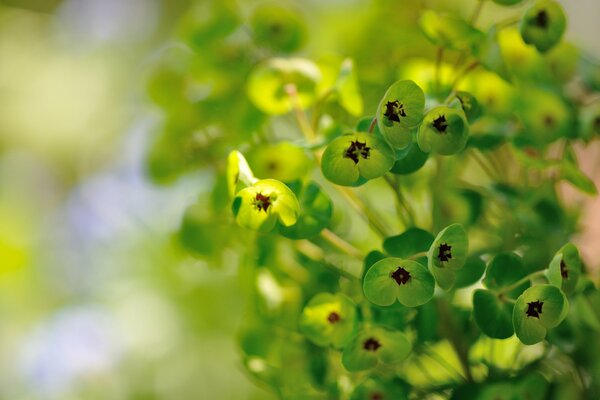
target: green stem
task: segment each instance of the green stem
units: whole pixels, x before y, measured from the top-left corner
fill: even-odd
[[[328,229],[323,229],[320,234],[321,237],[333,246],[345,253],[350,255],[362,261],[364,257],[363,256],[361,251],[348,242],[337,235],[333,232]]]
[[[321,109],[327,98],[335,92],[333,88],[332,88],[328,90],[316,101],[313,111],[312,126],[312,131],[315,132],[317,131],[319,122],[321,115]]]
[[[347,271],[342,269],[335,265],[325,262],[324,257],[323,249],[317,245],[305,239],[294,241],[294,245],[297,251],[312,260],[318,262],[328,269],[351,281],[360,281],[360,277],[355,276]]]
[[[368,129],[368,133],[372,133],[377,123],[377,117],[374,117]]]
[[[365,217],[369,225],[373,228],[373,230],[377,233],[383,238],[389,236],[385,227],[385,225],[379,219],[355,193],[351,190],[347,188],[343,187],[335,186],[338,190],[359,213],[361,215]]]
[[[476,23],[481,13],[485,0],[478,0],[477,4],[470,19],[470,24],[474,26]]]
[[[316,135],[304,111],[301,107],[300,102],[298,97],[297,88],[295,84],[288,84],[284,87],[286,92],[290,98],[296,119],[301,131],[309,144],[310,143],[316,140]]]
[[[408,217],[408,222],[406,219],[400,212],[399,215],[403,223],[406,227],[415,225],[415,219],[414,214],[405,198],[401,193],[399,184],[395,181],[388,175],[383,175],[384,179],[388,185],[392,190],[397,200],[397,204],[401,206],[405,211]]]
[[[429,346],[427,346],[424,354],[430,358],[435,361],[447,371],[451,375],[457,375],[460,379],[465,380],[464,374],[459,371],[450,364]]]
[[[427,256],[428,252],[426,251],[422,251],[424,252],[419,252],[415,254],[411,255],[413,256],[408,257],[409,260],[415,260],[425,256]]]
[[[536,271],[532,273],[531,273],[512,284],[497,291],[497,294],[500,295],[509,292],[514,289],[536,277],[540,276],[540,277],[544,275],[546,272],[546,270],[539,270],[541,271]]]
[[[435,71],[435,91],[437,96],[441,95],[440,94],[441,88],[441,67],[443,59],[444,53],[444,48],[442,47],[438,47],[436,56]]]
[[[455,89],[465,76],[469,74],[469,73],[480,65],[479,61],[475,60],[464,68],[459,72],[457,73],[451,86],[451,91],[454,91]]]

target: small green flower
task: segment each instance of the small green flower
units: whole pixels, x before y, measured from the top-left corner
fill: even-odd
[[[352,337],[356,330],[357,324],[355,304],[349,298],[342,294],[319,293],[311,299],[304,308],[300,317],[299,326],[301,332],[310,340],[314,343],[320,346],[325,346],[332,345],[337,348],[342,348]]]
[[[300,15],[292,10],[275,5],[262,5],[255,10],[251,18],[250,23],[253,33],[253,38],[257,43],[281,52],[288,53],[294,52],[302,46],[306,40],[306,26]]]
[[[425,152],[431,152],[443,155],[449,155],[457,153],[465,147],[468,138],[469,128],[464,112],[456,109],[445,106],[439,106],[432,109],[426,114],[417,134],[417,139],[419,147]]]
[[[405,335],[399,331],[391,331],[379,326],[373,326],[365,329],[357,333],[344,348],[342,356],[342,363],[347,370],[351,372],[359,371],[369,369],[375,367],[378,363],[391,364],[395,364],[405,359],[409,354],[412,348],[411,344]]]
[[[368,300],[380,306],[390,306],[397,300],[406,307],[415,307],[427,303],[433,296],[435,282],[433,277],[426,267],[415,261],[391,257],[376,262],[368,271],[365,276],[363,287],[364,293]]]
[[[299,204],[297,199],[293,192],[284,184],[271,178],[258,181],[251,186],[245,188],[239,191],[233,201],[232,207],[236,222],[241,226],[253,230],[264,232],[272,230],[278,222],[285,226],[289,226],[295,224],[297,220],[299,211]]]
[[[324,176],[330,181],[339,185],[348,186],[358,185],[367,180],[383,176],[394,165],[394,152],[383,140],[369,134],[360,133],[345,134],[333,140],[327,147],[323,153],[321,167]]]
[[[419,21],[419,26],[427,38],[433,43],[441,47],[456,50],[469,50],[472,45],[482,40],[484,34],[465,21],[453,15],[438,13],[431,10],[427,10],[423,12]]]
[[[540,0],[527,9],[521,20],[520,27],[520,32],[525,43],[534,45],[540,52],[545,52],[559,43],[566,28],[566,18],[561,5],[557,2],[553,0]]]
[[[402,80],[395,83],[387,90],[378,107],[377,112],[377,121],[379,129],[388,142],[397,148],[403,148],[409,145],[412,140],[412,131],[422,120],[425,102],[425,97],[422,89],[413,80]]]
[[[467,259],[468,247],[468,237],[462,225],[458,224],[452,224],[439,232],[436,238],[429,249],[427,257],[428,259],[428,266],[434,277],[438,285],[443,289],[448,290],[453,286],[456,280],[456,271],[463,267]]]
[[[305,182],[297,181],[290,184],[290,187],[294,192],[299,200],[301,211],[295,224],[290,226],[279,226],[279,232],[284,236],[293,239],[304,239],[313,237],[318,234],[329,224],[333,211],[333,205],[331,200],[327,194],[314,182]]]
[[[542,341],[545,337],[548,329],[555,327],[566,317],[569,308],[568,301],[564,293],[558,287],[551,285],[537,285],[526,290],[517,300],[514,307],[512,316],[513,324],[517,337],[525,344],[529,345]]]
[[[556,254],[550,264],[548,271],[548,278],[551,284],[563,290],[568,295],[574,292],[582,272],[582,264],[577,247],[570,243],[566,243]]]
[[[248,154],[248,161],[257,177],[261,177],[270,178],[285,182],[290,182],[304,177],[309,171],[312,166],[312,163],[304,149],[298,146],[288,142],[282,142],[275,144],[263,144],[252,149]]]

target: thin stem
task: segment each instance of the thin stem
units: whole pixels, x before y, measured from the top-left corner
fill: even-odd
[[[464,69],[457,73],[455,77],[451,87],[452,91],[456,90],[455,89],[465,76],[480,65],[478,60],[474,60],[471,64],[467,65]]]
[[[427,346],[424,354],[436,362],[452,375],[457,375],[461,380],[466,380],[464,373],[462,373],[455,368],[429,346]]]
[[[316,139],[316,135],[304,111],[302,110],[298,96],[296,84],[288,84],[284,87],[286,92],[289,96],[292,103],[293,110],[297,121],[300,128],[304,136],[309,143],[314,141]]]
[[[320,117],[321,115],[321,108],[322,106],[330,95],[331,95],[336,91],[332,88],[328,90],[316,101],[314,107],[312,121],[312,131],[315,132],[317,131]]]
[[[472,15],[470,19],[470,24],[474,26],[476,23],[481,13],[485,0],[478,0]]]
[[[348,188],[336,186],[338,190],[360,214],[364,216],[371,227],[383,238],[388,236],[386,227],[379,219],[362,201],[353,191],[348,189]]]
[[[321,237],[333,246],[345,253],[346,253],[357,259],[362,260],[363,258],[362,252],[351,244],[337,235],[329,229],[323,229],[320,234]]]
[[[437,51],[435,67],[435,90],[437,95],[441,94],[440,93],[441,87],[441,67],[443,59],[444,53],[444,48],[442,47],[438,47]]]
[[[499,178],[493,169],[487,164],[485,160],[477,151],[474,151],[470,153],[472,157],[472,158],[483,170],[490,179],[499,181]]]
[[[324,261],[324,257],[323,250],[317,245],[305,239],[294,241],[294,245],[297,251],[312,260],[321,263],[325,267],[330,270],[338,274],[342,277],[346,278],[353,281],[360,281],[360,278],[352,274],[347,271],[342,269],[335,265]]]
[[[505,287],[498,291],[497,292],[498,295],[506,293],[533,279],[534,278],[543,276],[546,272],[545,270],[541,270],[529,274],[511,285]]]
[[[425,256],[427,256],[428,252],[426,251],[422,251],[424,252],[419,252],[415,254],[411,255],[413,256],[408,257],[409,260],[415,260]]]
[[[368,133],[372,133],[377,123],[377,117],[374,117],[368,129]]]
[[[404,196],[402,195],[399,184],[393,180],[388,174],[383,176],[385,181],[392,190],[396,198],[397,202],[405,211],[408,217],[409,221],[404,220],[406,219],[402,216],[401,218],[404,225],[408,227],[407,222],[409,222],[411,226],[415,226],[415,219],[414,214],[410,208]]]

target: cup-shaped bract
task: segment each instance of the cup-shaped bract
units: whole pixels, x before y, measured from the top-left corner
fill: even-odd
[[[547,275],[551,284],[563,290],[565,294],[569,295],[574,292],[582,272],[582,262],[577,247],[571,243],[567,243],[555,255],[550,264]]]
[[[488,290],[480,289],[476,289],[473,295],[473,313],[475,321],[483,333],[492,338],[503,339],[513,336],[514,330],[512,322],[513,304],[509,301],[505,301],[493,292]]]
[[[514,328],[517,336],[523,343],[528,345],[538,343],[544,339],[548,329],[555,327],[566,317],[569,308],[568,301],[564,293],[558,287],[551,285],[536,285],[526,290],[517,300],[514,307],[512,319]]]
[[[294,10],[270,4],[257,7],[251,17],[250,22],[253,34],[253,38],[256,43],[284,53],[290,53],[295,51],[303,45],[306,39],[307,33],[306,26],[301,16]]]
[[[264,232],[272,230],[278,222],[286,227],[295,224],[297,220],[299,212],[299,204],[297,199],[293,192],[283,183],[273,179],[265,179],[258,181],[252,185],[241,190],[237,193],[233,201],[232,208],[236,221],[241,226],[253,230]]]
[[[525,43],[533,45],[541,52],[547,51],[559,43],[566,28],[566,18],[561,5],[557,2],[553,0],[540,0],[527,9],[521,20],[520,27],[520,32]]]
[[[433,277],[426,267],[416,261],[406,260],[400,258],[390,257],[376,262],[368,271],[365,276],[363,284],[363,290],[366,297],[371,302],[380,306],[390,306],[397,300],[406,307],[415,307],[426,303],[433,297],[435,282]]]
[[[462,109],[469,123],[471,123],[477,119],[481,114],[481,108],[476,98],[470,92],[464,91],[456,91],[456,97],[460,103]]]
[[[348,186],[358,185],[362,181],[376,178],[382,176],[390,170],[394,162],[394,152],[385,141],[373,135],[359,132],[359,133],[346,134],[336,138],[328,145],[323,154],[321,162],[321,168],[324,176],[330,181],[339,185]]]
[[[516,253],[497,253],[489,263],[487,267],[485,276],[482,282],[484,286],[492,290],[502,290],[509,287],[525,277],[528,273],[524,266],[522,258]],[[526,289],[531,285],[528,281],[524,283],[506,293],[506,297],[516,298]]]
[[[243,188],[251,185],[257,181],[243,154],[236,150],[234,150],[229,153],[227,160],[227,164],[226,175],[228,191],[230,198],[233,198],[238,191]]]
[[[323,191],[319,185],[312,181],[304,184],[300,181],[289,184],[300,202],[300,213],[297,221],[294,225],[288,226],[279,225],[279,232],[284,236],[293,239],[304,239],[313,237],[322,231],[329,224],[333,211],[333,205],[331,200],[327,194]]]
[[[321,77],[321,73],[317,65],[310,60],[299,58],[272,58],[256,66],[249,76],[247,87],[247,94],[254,105],[263,112],[276,115],[287,113],[294,107],[296,102],[299,107],[304,108],[308,107],[316,100],[318,87]]]
[[[419,21],[419,25],[424,34],[431,42],[439,46],[455,50],[468,50],[474,44],[482,40],[484,34],[465,21],[453,15],[438,13],[432,10],[427,10],[423,12]]]
[[[305,150],[301,147],[288,142],[282,142],[274,144],[262,144],[253,148],[248,154],[248,161],[251,166],[254,173],[258,177],[274,179],[285,182],[289,182],[303,178],[309,171],[312,165],[313,165]]]
[[[319,293],[312,298],[305,306],[300,317],[299,324],[300,331],[311,341],[320,346],[327,346],[332,345],[336,348],[341,348],[352,338],[356,331],[357,326],[356,307],[352,300],[343,294]]]
[[[344,348],[342,356],[342,363],[347,370],[351,372],[366,370],[375,367],[378,363],[391,364],[399,363],[408,356],[412,348],[412,344],[402,331],[393,331],[377,326],[372,326],[358,332]]]
[[[469,128],[465,115],[463,111],[445,106],[438,106],[427,112],[417,134],[417,139],[419,147],[425,152],[431,152],[443,155],[451,155],[459,152],[465,147],[468,138]]]
[[[425,103],[425,98],[423,90],[412,80],[399,80],[389,87],[378,106],[377,113],[377,122],[379,129],[388,142],[397,148],[403,148],[409,145],[412,140],[412,131],[422,120]]]
[[[460,224],[453,224],[448,226],[438,233],[428,252],[428,260],[429,266],[434,266],[438,268],[443,268],[453,270],[457,270],[463,267],[467,259],[468,247],[468,237],[464,227]]]
[[[376,379],[369,379],[364,381],[355,387],[350,397],[350,400],[367,400],[382,399],[405,400],[408,398],[406,392],[407,392],[405,387],[403,387],[402,381],[397,380],[389,380],[391,381]]]

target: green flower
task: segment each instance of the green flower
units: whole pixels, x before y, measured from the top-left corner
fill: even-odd
[[[299,326],[301,332],[310,340],[314,343],[320,346],[325,346],[332,345],[337,348],[342,348],[355,333],[357,324],[355,304],[349,298],[342,294],[319,293],[311,299],[304,308],[300,317]]]
[[[303,45],[306,40],[306,25],[299,15],[293,11],[285,8],[274,5],[264,5],[257,8],[251,18],[250,23],[254,34],[253,37],[256,43],[272,48],[273,50],[288,53],[295,51]]]
[[[415,261],[391,257],[376,262],[368,271],[365,276],[363,286],[364,293],[368,300],[380,306],[390,306],[397,300],[406,307],[415,307],[427,303],[433,296],[435,282],[433,277],[426,267]]]
[[[566,317],[569,308],[567,299],[564,293],[558,287],[551,285],[537,285],[526,290],[517,300],[514,307],[512,316],[513,324],[517,337],[525,344],[529,345],[542,341],[545,337],[548,329],[555,327]]]
[[[540,52],[545,52],[559,43],[566,28],[566,18],[561,5],[553,0],[542,0],[537,2],[526,11],[520,23],[520,32],[525,43],[534,45]]]
[[[239,191],[234,198],[232,207],[236,222],[241,226],[253,230],[264,232],[272,230],[278,222],[285,226],[289,226],[295,224],[297,220],[299,211],[299,204],[297,199],[293,192],[284,184],[276,180],[270,179],[265,179],[258,181],[251,186],[245,188]]]
[[[430,110],[425,116],[423,122],[419,128],[417,139],[419,147],[425,152],[431,152],[443,155],[449,155],[457,153],[463,149],[467,143],[469,128],[464,112],[456,109],[445,106],[439,106]]]
[[[454,284],[456,280],[456,271],[463,267],[467,259],[468,247],[468,237],[462,225],[458,224],[452,224],[439,232],[436,238],[429,249],[427,257],[428,259],[428,266],[439,286],[446,290],[450,289]]]
[[[570,243],[566,243],[556,254],[550,264],[548,271],[548,278],[551,284],[561,289],[567,294],[571,294],[574,292],[582,272],[582,264],[577,247]]]
[[[377,112],[377,121],[379,129],[388,142],[397,148],[403,148],[409,145],[412,140],[412,130],[420,123],[423,116],[425,101],[425,97],[422,89],[413,80],[402,80],[395,83],[387,90],[378,107]]]
[[[398,363],[406,358],[413,347],[405,335],[399,331],[391,331],[381,327],[375,326],[369,327],[357,333],[345,347],[342,356],[342,363],[347,370],[351,372],[359,371],[369,369],[375,367],[378,363],[391,364]]]
[[[358,132],[360,133],[345,134],[333,140],[327,147],[323,153],[321,167],[324,176],[330,181],[339,185],[348,186],[358,185],[367,180],[382,176],[392,168],[394,161],[394,153],[387,143],[375,136]]]

